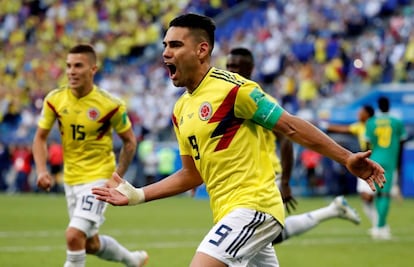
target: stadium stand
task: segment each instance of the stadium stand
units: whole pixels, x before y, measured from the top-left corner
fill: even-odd
[[[318,0],[314,1],[294,0],[263,0],[259,1],[223,0],[108,1],[98,0],[81,1],[69,0],[40,0],[12,1],[0,0],[0,47],[0,141],[9,144],[31,140],[35,123],[40,112],[41,101],[47,92],[65,82],[65,65],[63,52],[76,42],[89,42],[95,46],[101,59],[101,70],[96,80],[97,84],[128,101],[129,110],[137,138],[142,139],[148,133],[155,134],[160,142],[172,140],[170,116],[174,100],[182,91],[172,86],[167,77],[160,55],[162,50],[161,38],[169,20],[177,14],[183,12],[194,12],[214,16],[218,26],[213,63],[219,67],[224,67],[225,56],[230,49],[236,46],[243,46],[252,50],[256,59],[256,70],[252,77],[263,85],[264,89],[279,99],[290,112],[315,120],[326,115],[325,111],[358,98],[380,84],[392,84],[393,88],[414,82],[414,21],[412,0],[357,0],[353,1],[337,0]]]

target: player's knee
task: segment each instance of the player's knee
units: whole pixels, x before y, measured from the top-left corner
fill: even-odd
[[[86,244],[86,253],[91,254],[95,254],[99,251],[100,247],[100,244],[99,239],[97,235],[94,236],[94,237],[87,239]]]
[[[66,231],[66,238],[67,246],[69,250],[80,250],[85,249],[85,247],[86,235],[81,231],[75,228],[69,227]]]

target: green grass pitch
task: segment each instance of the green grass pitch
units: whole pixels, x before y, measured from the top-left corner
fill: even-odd
[[[349,222],[338,219],[324,222],[312,230],[298,237],[294,237],[282,244],[275,246],[281,266],[292,267],[350,267],[414,267],[414,199],[406,199],[401,202],[392,202],[389,220],[393,235],[393,241],[374,241],[367,235],[368,223],[362,211],[360,200],[355,196],[347,196],[349,203],[357,209],[363,219],[362,225],[356,226]],[[199,242],[212,225],[212,218],[207,200],[193,199],[186,196],[180,196],[132,207],[108,207],[106,214],[107,219],[101,230],[101,234],[108,234],[114,237],[129,249],[145,249],[150,253],[149,267],[181,267],[188,266]],[[33,194],[13,195],[0,195],[0,267],[38,267],[63,266],[65,258],[65,247],[64,232],[67,222],[67,215],[64,195]],[[300,213],[326,205],[332,198],[300,198],[298,208],[295,213]],[[103,261],[93,256],[88,256],[86,266],[91,267],[100,267],[123,266],[116,263]]]

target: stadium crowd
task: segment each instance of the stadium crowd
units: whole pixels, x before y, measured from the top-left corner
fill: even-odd
[[[225,58],[231,48],[241,46],[251,49],[256,57],[256,69],[252,78],[262,83],[264,88],[281,101],[285,108],[293,113],[298,113],[305,109],[315,109],[325,98],[334,98],[344,91],[359,89],[362,83],[368,86],[379,83],[414,82],[414,26],[413,7],[410,0],[318,0],[314,1],[298,0],[267,0],[258,1],[216,0],[114,1],[92,0],[85,1],[65,0],[8,1],[0,0],[0,38],[1,42],[0,67],[0,140],[4,149],[11,156],[20,146],[30,151],[30,144],[43,98],[47,92],[65,82],[64,52],[75,43],[84,42],[93,44],[99,55],[101,68],[96,81],[99,86],[121,97],[126,101],[137,138],[141,140],[148,133],[155,134],[160,142],[172,138],[170,118],[173,104],[180,91],[169,82],[160,54],[162,36],[170,19],[183,12],[194,12],[216,17],[219,22],[213,62],[218,67],[224,68]],[[17,164],[14,157],[9,156],[1,172],[5,173]]]

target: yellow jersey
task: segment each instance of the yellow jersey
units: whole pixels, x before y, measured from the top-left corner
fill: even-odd
[[[73,95],[69,87],[65,86],[54,90],[49,93],[44,100],[41,116],[38,122],[38,127],[49,130],[53,127],[55,120],[57,120],[62,142],[64,154],[64,182],[70,185],[74,185],[86,183],[96,180],[106,178],[110,178],[115,169],[116,164],[113,149],[113,129],[118,133],[122,133],[126,131],[131,127],[131,123],[127,115],[125,104],[120,100],[110,95],[109,93],[94,86],[92,91],[87,95],[79,99]]]
[[[263,128],[272,129],[284,110],[254,82],[248,80],[237,74],[215,68],[211,68],[195,91],[191,93],[185,92],[176,102],[173,114],[173,121],[181,155],[187,155],[192,157],[205,185],[210,198],[210,204],[213,214],[214,222],[218,221],[229,212],[237,208],[249,208],[270,214],[284,225],[284,211],[282,198],[275,182],[274,170],[268,152],[264,158],[263,146],[269,141],[265,138]]]
[[[366,151],[367,149],[366,139],[365,136],[366,128],[365,123],[359,122],[355,122],[349,126],[349,129],[350,133],[356,136],[357,136],[361,151]]]

